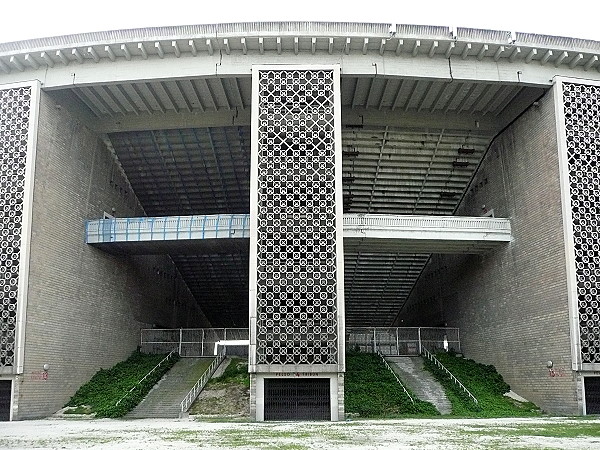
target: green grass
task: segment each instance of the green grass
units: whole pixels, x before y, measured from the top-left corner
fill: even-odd
[[[213,384],[224,383],[241,384],[247,387],[250,387],[250,379],[248,371],[248,364],[246,360],[241,358],[233,358],[224,371],[222,375],[211,379],[208,384]]]
[[[356,414],[364,418],[388,418],[415,415],[426,416],[440,415],[432,404],[418,400],[413,396],[415,403],[412,403],[393,375],[387,368],[378,355],[369,353],[353,352],[347,352],[346,357],[345,398],[345,410],[347,414]]]
[[[467,425],[461,429],[464,434],[469,434],[485,436],[520,437],[523,436],[534,436],[554,438],[583,438],[592,437],[596,438],[600,437],[600,428],[597,423],[582,423],[578,421],[569,423],[550,423],[518,424],[499,426],[489,426],[483,425],[471,426]]]
[[[449,377],[429,360],[425,360],[425,368],[430,371],[443,386],[452,405],[452,415],[464,417],[516,417],[535,416],[540,414],[538,409],[533,403],[520,403],[503,395],[510,390],[510,386],[505,382],[494,366],[481,364],[469,359],[462,358],[451,353],[440,352],[435,357],[473,394],[478,401],[478,406],[459,388],[451,381]]]
[[[178,356],[173,357],[159,368],[116,406],[115,405],[129,390],[166,356],[165,354],[157,355],[144,354],[136,351],[126,360],[117,364],[109,369],[101,369],[93,376],[91,380],[79,388],[75,394],[65,406],[72,407],[79,411],[87,409],[98,417],[121,417],[135,407],[144,397],[156,383],[178,360]]]

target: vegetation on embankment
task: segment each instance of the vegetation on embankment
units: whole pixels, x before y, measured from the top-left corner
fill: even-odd
[[[117,364],[109,369],[101,369],[85,384],[80,388],[65,406],[76,408],[70,412],[95,413],[96,417],[122,417],[136,406],[162,377],[179,359],[179,355],[174,355],[159,367],[130,393],[116,406],[117,402],[164,358],[167,354],[151,355],[136,351],[126,360]]]
[[[247,360],[240,358],[233,358],[220,376],[212,378],[207,384],[189,410],[191,415],[218,417],[223,419],[232,417],[241,418],[249,418],[249,394],[250,380]]]
[[[414,400],[414,405],[395,378],[377,354],[365,353],[351,351],[346,354],[345,397],[345,414],[356,415],[362,418],[387,418],[416,415],[423,416],[430,416],[439,415],[437,409],[430,403],[419,400],[411,394]]]
[[[452,415],[467,417],[519,417],[540,415],[539,409],[533,403],[522,403],[502,395],[509,391],[510,387],[492,365],[485,365],[452,353],[440,352],[435,356],[472,394],[478,401],[478,406],[473,402],[466,393],[453,382],[446,373],[429,360],[425,359],[425,368],[430,371],[443,386],[452,405]]]

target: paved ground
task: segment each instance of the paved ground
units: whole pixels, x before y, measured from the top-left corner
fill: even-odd
[[[295,423],[201,422],[191,419],[93,420],[72,418],[14,422],[0,422],[0,448],[72,449],[77,448],[114,449],[190,449],[194,448],[277,449],[299,450],[304,449],[452,449],[600,449],[600,418],[448,419],[369,420],[335,423]]]

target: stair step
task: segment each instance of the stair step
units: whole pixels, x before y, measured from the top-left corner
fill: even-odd
[[[386,357],[386,359],[404,384],[421,400],[427,401],[434,404],[441,414],[450,414],[452,411],[452,406],[445,393],[444,389],[441,385],[433,376],[433,375],[424,368],[424,360],[420,357]]]
[[[181,358],[153,388],[143,400],[125,417],[132,418],[178,418],[180,411],[180,403],[198,380],[214,358]]]

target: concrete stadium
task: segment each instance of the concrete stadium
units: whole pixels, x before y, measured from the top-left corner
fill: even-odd
[[[576,415],[600,412],[600,357],[598,203],[600,194],[597,152],[600,139],[600,42],[506,31],[386,24],[283,22],[204,25],[107,31],[0,44],[0,391],[0,416],[4,421],[37,418],[55,413],[94,372],[122,360],[140,345],[146,330],[174,330],[181,337],[184,330],[245,330],[251,377],[251,415],[256,421],[279,417],[286,393],[294,389],[313,396],[299,417],[342,420],[345,345],[386,343],[391,353],[401,354],[400,334],[409,329],[435,329],[438,337],[460,332],[460,350],[470,358],[495,366],[515,391],[550,413]]]

